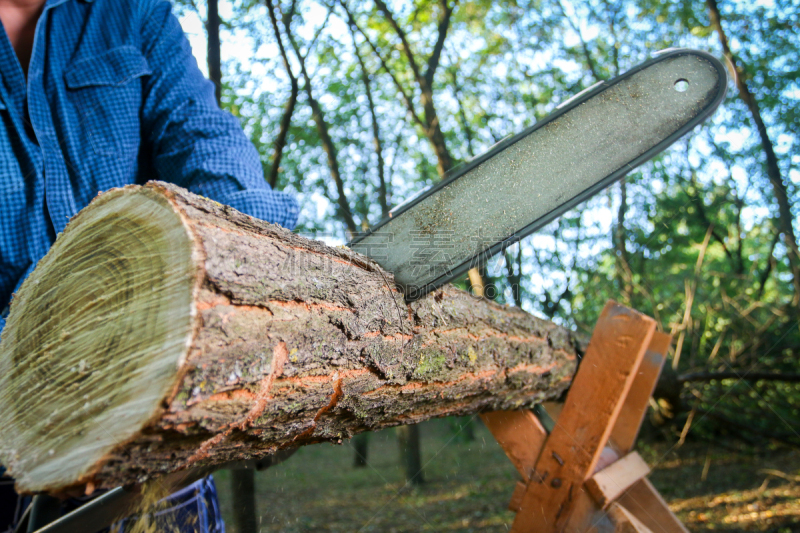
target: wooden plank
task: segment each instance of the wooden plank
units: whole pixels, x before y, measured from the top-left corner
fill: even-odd
[[[587,486],[589,482],[587,481],[574,497],[571,506],[573,511],[563,532],[568,533],[612,533],[613,525],[608,517],[608,513],[602,509],[597,499],[592,495]],[[594,475],[618,461],[619,457],[615,451],[606,446],[603,450]],[[511,509],[517,511],[521,502],[517,504],[517,509]]]
[[[655,331],[655,322],[650,318],[610,301],[605,306],[566,400],[558,422],[546,442],[527,488],[522,507],[512,526],[512,531],[541,533],[560,530],[568,520],[572,495],[591,475],[611,432],[640,363]]]
[[[622,506],[614,502],[608,510],[608,514],[615,526],[614,533],[653,533],[650,529]]]
[[[631,513],[654,533],[690,533],[671,511],[661,496],[647,479],[643,478],[635,484],[619,498],[618,503]]]
[[[664,363],[671,340],[671,336],[660,332],[654,332],[647,350],[637,371],[636,376],[618,417],[610,438],[610,444],[622,455],[627,454],[633,448],[651,397]]]
[[[605,509],[615,500],[634,484],[648,474],[650,470],[647,464],[636,452],[632,452],[594,475],[585,483],[586,488],[598,504]]]
[[[537,417],[529,410],[517,410],[513,411],[497,411],[480,414],[481,419],[501,446],[526,483],[529,478],[541,450],[547,437],[547,433]]]
[[[591,532],[600,533],[611,533],[613,530],[613,525],[604,511],[599,508],[597,504],[588,492],[584,485],[575,491],[571,505],[571,512],[566,525],[563,530],[564,533],[587,533]]]
[[[609,446],[605,446],[602,451],[594,469],[593,474],[598,472],[604,469],[613,463],[620,459],[620,454],[616,450]]]
[[[511,499],[508,506],[508,509],[514,512],[518,512],[521,508],[522,502],[525,492],[527,484],[524,482],[518,481],[515,486]]]
[[[553,421],[557,422],[564,405],[564,402],[554,401],[542,402],[541,406],[546,410],[547,414],[551,417]]]

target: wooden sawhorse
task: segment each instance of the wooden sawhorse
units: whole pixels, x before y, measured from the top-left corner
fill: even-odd
[[[537,410],[539,417],[531,411],[500,411],[480,415],[523,478],[516,486],[509,508],[517,513],[511,531],[515,533],[629,533],[688,533],[647,479],[649,468],[639,455],[632,450],[651,396],[666,357],[671,337],[656,331],[655,320],[609,300],[601,314],[557,421],[553,423],[543,410]]]

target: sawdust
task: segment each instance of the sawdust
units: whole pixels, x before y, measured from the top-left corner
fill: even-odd
[[[180,533],[180,529],[168,513],[158,514],[171,505],[165,500],[171,492],[157,479],[144,484],[141,491],[142,499],[125,522],[123,527],[117,526],[111,529],[111,533]]]

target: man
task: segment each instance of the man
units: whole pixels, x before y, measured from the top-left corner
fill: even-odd
[[[0,38],[0,262],[0,330],[4,325],[11,295],[44,255],[70,219],[102,190],[155,179],[170,181],[256,217],[293,229],[299,209],[293,197],[270,190],[264,180],[258,155],[234,118],[217,107],[212,84],[204,79],[197,66],[184,33],[166,0],[0,0],[0,17],[3,32]],[[195,524],[180,529],[193,532],[201,523],[208,531],[221,531],[223,526],[215,514],[216,500],[212,481],[204,480],[175,498],[174,505],[194,509],[193,516],[176,518],[182,524]]]

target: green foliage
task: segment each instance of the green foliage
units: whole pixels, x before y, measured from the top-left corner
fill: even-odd
[[[656,318],[674,336],[672,364],[679,375],[705,371],[799,373],[800,315],[785,243],[780,236],[775,192],[767,177],[765,151],[750,111],[732,83],[728,98],[713,119],[626,179],[624,190],[619,184],[574,210],[488,264],[486,277],[499,291],[499,299],[589,332],[607,298],[616,299]],[[706,3],[695,0],[668,2],[649,0],[466,0],[456,3],[430,89],[446,149],[457,165],[546,115],[560,101],[600,79],[611,79],[668,46],[685,46],[707,50],[721,57],[720,36],[713,28]],[[434,145],[424,123],[413,118],[427,113],[409,56],[423,72],[439,37],[445,0],[399,0],[388,5],[410,49],[374,0],[364,3],[303,0],[276,2],[284,15],[294,10],[289,29],[305,57],[312,93],[322,107],[338,157],[346,199],[357,223],[366,228],[381,219],[378,160],[384,160],[387,204],[395,206],[438,180]],[[764,119],[797,220],[798,182],[800,31],[798,1],[754,3],[719,1],[723,29]],[[240,119],[259,150],[266,173],[274,160],[274,147],[290,86],[264,3],[232,0],[223,3],[224,105]],[[692,422],[702,436],[729,431],[752,441],[800,442],[795,430],[800,392],[797,385],[771,380],[724,380],[684,382],[677,430],[693,411]],[[298,231],[342,242],[346,239],[336,187],[312,116],[297,57],[290,54],[290,68],[302,85],[280,165],[279,187],[296,192],[304,205]],[[382,151],[376,152],[372,119],[356,47],[364,62],[377,118]],[[351,32],[343,5],[349,9],[359,30]],[[743,431],[730,421],[759,431]]]

